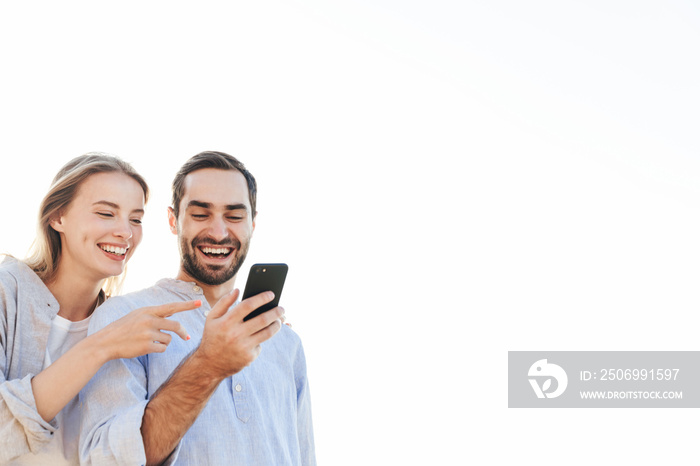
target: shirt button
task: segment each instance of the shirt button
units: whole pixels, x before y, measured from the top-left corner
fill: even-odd
[[[238,383],[235,387],[236,392],[241,392],[242,390],[242,386],[239,384]]]
[[[200,287],[196,285],[193,287],[193,291],[196,293],[200,293],[202,291],[201,287]]]

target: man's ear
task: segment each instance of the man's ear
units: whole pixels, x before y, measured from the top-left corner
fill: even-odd
[[[257,216],[258,212],[256,211],[253,216],[252,224],[251,235],[253,234],[255,229]]]
[[[178,234],[177,225],[177,219],[175,215],[174,211],[172,207],[168,207],[168,218],[170,229],[171,232],[176,235]]]

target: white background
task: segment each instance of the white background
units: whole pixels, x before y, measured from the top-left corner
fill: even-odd
[[[697,464],[697,410],[516,410],[507,408],[507,350],[697,350],[700,268],[700,90],[700,7],[692,1],[336,1],[292,0],[247,2],[7,2],[0,6],[0,153],[2,160],[0,250],[23,257],[33,236],[36,211],[53,175],[68,159],[93,149],[114,153],[133,163],[152,185],[143,243],[130,265],[127,290],[139,289],[177,271],[176,239],[166,230],[171,178],[186,159],[203,150],[221,150],[240,157],[259,180],[259,218],[248,261],[286,261],[291,267],[282,303],[305,345],[312,388],[318,460],[321,465],[454,464],[647,464]]]

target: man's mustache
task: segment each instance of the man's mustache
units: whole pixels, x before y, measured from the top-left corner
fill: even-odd
[[[234,238],[229,238],[221,241],[217,241],[212,238],[203,237],[201,238],[196,238],[192,240],[192,247],[195,247],[202,243],[214,246],[218,246],[231,247],[236,249],[240,249],[241,245],[240,241]]]

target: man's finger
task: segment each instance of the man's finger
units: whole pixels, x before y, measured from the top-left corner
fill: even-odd
[[[261,330],[262,330],[279,320],[281,325],[281,319],[284,317],[285,311],[283,307],[278,306],[255,317],[247,322],[250,326],[251,334],[255,335]]]
[[[251,297],[244,300],[235,308],[235,312],[232,314],[232,318],[243,321],[244,318],[253,311],[266,304],[272,301],[275,297],[273,291],[266,291]],[[252,319],[247,322],[250,322]]]
[[[210,311],[206,319],[210,319],[217,318],[223,316],[238,298],[240,292],[238,289],[234,289],[231,293],[224,295],[214,306]]]
[[[282,324],[280,318],[274,318],[274,313],[282,308],[278,307],[265,313],[257,317],[262,317],[263,315],[268,314],[267,318],[263,321],[266,325],[251,336],[251,341],[255,344],[260,344],[274,336],[280,329]],[[285,312],[282,309],[281,312]]]
[[[201,300],[192,300],[194,301],[179,302],[175,302],[162,305],[158,306],[154,306],[149,309],[149,313],[156,316],[161,317],[168,317],[176,313],[189,310],[195,309],[201,306],[202,304]]]

